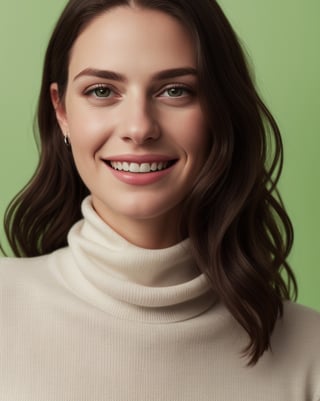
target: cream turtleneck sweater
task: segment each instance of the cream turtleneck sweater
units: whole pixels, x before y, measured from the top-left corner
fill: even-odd
[[[84,218],[73,227],[68,235],[69,246],[46,256],[24,259],[0,258],[0,401],[251,401],[320,401],[320,315],[302,306],[286,303],[284,317],[276,326],[272,339],[273,352],[266,352],[255,367],[246,367],[247,360],[241,357],[241,351],[248,341],[246,335],[213,293],[205,276],[199,273],[191,257],[188,240],[167,249],[155,250],[142,249],[129,243],[108,227],[93,210],[89,197],[82,204]]]

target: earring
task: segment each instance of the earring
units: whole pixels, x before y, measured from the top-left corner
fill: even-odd
[[[65,134],[64,137],[64,142],[67,147],[68,147],[72,146],[70,144],[69,138],[67,134]]]

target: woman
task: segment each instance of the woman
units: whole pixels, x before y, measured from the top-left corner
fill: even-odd
[[[282,160],[281,138],[276,123],[254,89],[242,51],[231,27],[215,0],[170,0],[70,0],[60,17],[47,48],[38,114],[41,149],[40,163],[32,180],[11,204],[6,217],[7,236],[17,258],[1,260],[1,322],[0,365],[1,400],[58,400],[176,400],[261,400],[320,401],[319,314],[287,301],[297,291],[294,276],[286,260],[292,244],[292,226],[275,191]],[[271,138],[274,150],[272,159],[268,145]]]

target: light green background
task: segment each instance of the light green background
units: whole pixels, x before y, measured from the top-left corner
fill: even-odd
[[[240,36],[255,68],[256,79],[260,92],[278,121],[283,134],[285,149],[285,163],[280,188],[289,213],[295,226],[295,244],[290,260],[296,273],[300,287],[299,302],[320,310],[320,271],[318,257],[320,242],[319,228],[320,218],[319,206],[320,202],[320,170],[317,156],[320,151],[320,47],[319,0],[221,0],[220,3]],[[40,0],[11,0],[0,5],[0,78],[1,82],[0,111],[0,219],[9,201],[24,184],[31,175],[36,164],[37,154],[32,131],[33,117],[37,101],[44,52],[48,38],[59,12],[65,4],[65,0],[44,1]],[[0,239],[4,241],[4,233],[0,230]]]

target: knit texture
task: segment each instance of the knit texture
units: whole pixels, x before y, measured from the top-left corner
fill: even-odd
[[[142,249],[127,242],[103,222],[95,212],[89,197],[84,200],[82,207],[84,218],[71,229],[68,238],[69,246],[48,255],[35,258],[0,258],[0,401],[251,401],[320,401],[320,314],[306,308],[286,301],[283,319],[279,320],[272,337],[272,352],[266,352],[255,367],[246,367],[248,360],[240,354],[249,339],[211,290],[207,278],[197,270],[189,249],[189,239],[167,249],[155,250]]]

